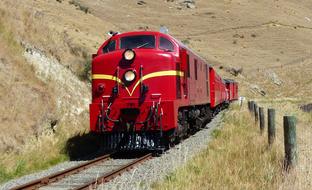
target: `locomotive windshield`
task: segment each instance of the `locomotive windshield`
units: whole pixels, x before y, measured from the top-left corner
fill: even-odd
[[[110,41],[103,49],[103,53],[107,53],[115,50],[116,46],[116,41],[114,40]]]
[[[120,39],[120,49],[127,49],[144,48],[148,48],[152,49],[155,48],[155,36],[151,35],[139,35],[135,36],[131,36],[123,37]]]

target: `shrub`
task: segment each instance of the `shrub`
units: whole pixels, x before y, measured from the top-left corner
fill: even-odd
[[[92,61],[90,57],[84,57],[84,60],[83,67],[79,75],[80,79],[84,81],[91,82],[91,63]]]
[[[68,3],[73,5],[78,9],[86,13],[86,14],[89,13],[90,13],[89,7],[87,7],[83,5],[79,4],[81,3],[75,0],[70,0],[72,1],[68,1],[70,2]]]

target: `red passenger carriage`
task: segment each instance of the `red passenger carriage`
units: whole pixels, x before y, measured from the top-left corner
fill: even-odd
[[[228,101],[230,101],[230,102],[238,99],[238,86],[237,82],[233,81],[235,80],[228,79],[223,80],[225,81],[227,92],[228,90]]]

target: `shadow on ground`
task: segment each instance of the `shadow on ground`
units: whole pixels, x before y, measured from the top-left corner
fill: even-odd
[[[100,149],[100,145],[101,145],[99,136],[93,133],[84,133],[82,134],[78,134],[74,136],[69,139],[68,140],[65,146],[65,153],[69,156],[70,160],[88,160],[93,159],[99,156]]]
[[[103,155],[113,153],[111,152],[106,152],[102,149],[101,148],[101,136],[93,133],[85,133],[81,134],[78,134],[74,136],[69,139],[68,140],[65,146],[64,152],[68,155],[71,161],[85,160],[89,160],[97,158]],[[134,159],[142,156],[150,152],[146,151],[128,151],[126,152],[114,152],[111,156],[112,158],[117,159]]]

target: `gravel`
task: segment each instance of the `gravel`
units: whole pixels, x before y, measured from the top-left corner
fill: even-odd
[[[120,167],[125,165],[135,160],[133,159],[114,159],[106,161],[103,163],[99,164],[81,172],[63,179],[55,183],[53,183],[48,186],[46,186],[39,189],[42,190],[63,190],[70,189],[74,187],[78,187],[91,181],[92,181],[98,177],[106,174],[119,168]]]
[[[137,166],[128,172],[126,172],[107,183],[98,186],[98,189],[104,190],[127,189],[151,189],[151,185],[155,182],[163,179],[180,166],[184,164],[194,156],[207,147],[207,145],[211,139],[211,132],[220,126],[222,116],[224,112],[221,112],[203,129],[174,147],[167,151],[159,157],[156,157]],[[68,189],[75,187],[98,177],[99,175],[107,173],[120,166],[123,164],[133,161],[133,159],[113,159],[88,169],[82,172],[64,179],[45,187],[39,188],[44,190],[59,189]],[[0,186],[0,190],[5,190],[34,180],[61,171],[82,163],[85,161],[72,161],[70,162],[64,162],[44,171],[28,175],[18,179],[10,181]]]
[[[198,132],[194,135],[185,140],[181,143],[168,151],[160,157],[156,157],[139,165],[132,170],[128,172],[124,173],[120,176],[107,183],[98,186],[98,189],[103,190],[110,190],[125,189],[129,190],[146,189],[151,189],[151,185],[155,182],[163,179],[172,172],[176,169],[184,164],[194,156],[206,148],[208,143],[212,140],[211,135],[212,131],[217,128],[221,127],[221,120],[224,111],[219,114],[208,124],[207,124],[206,128]]]

